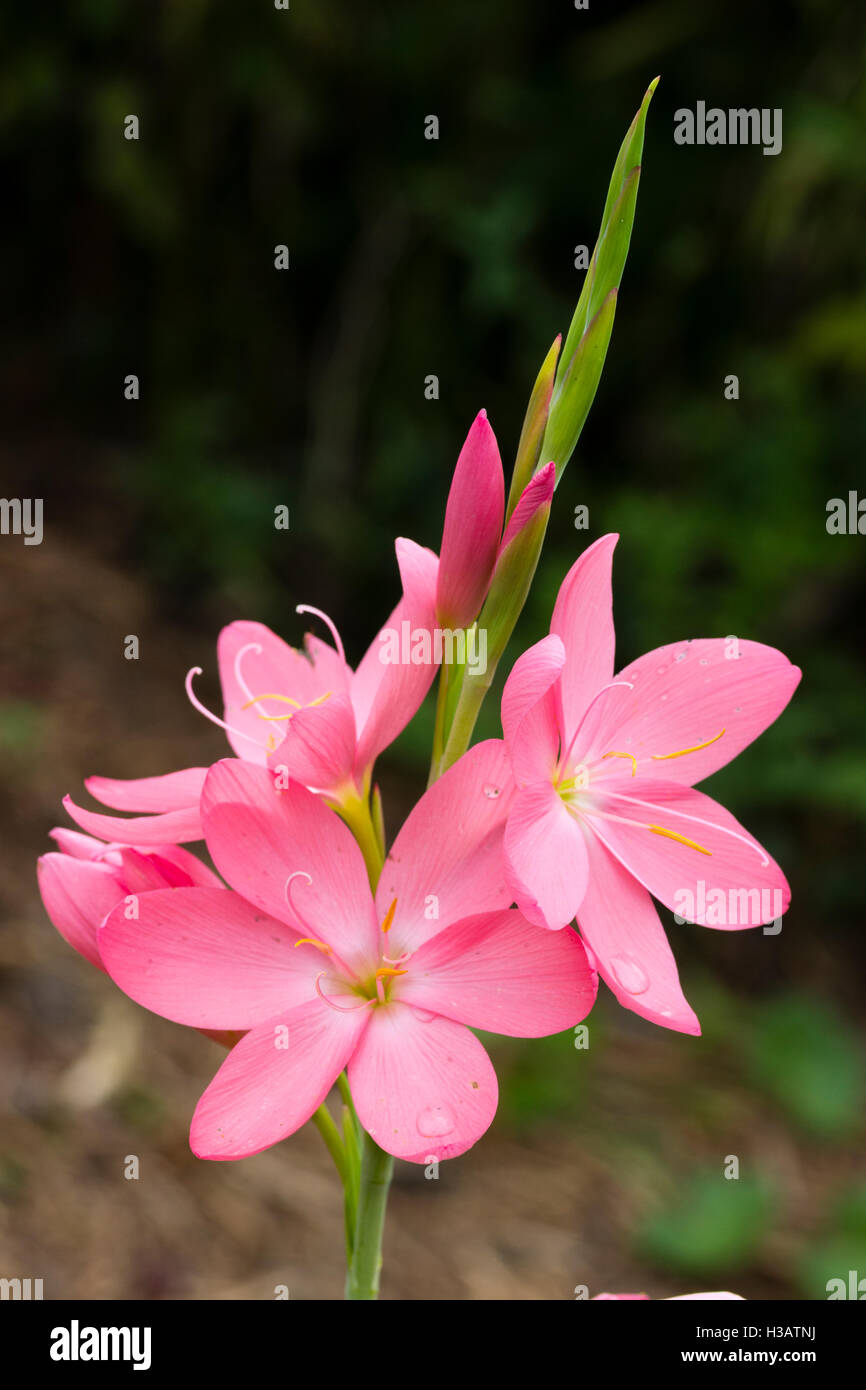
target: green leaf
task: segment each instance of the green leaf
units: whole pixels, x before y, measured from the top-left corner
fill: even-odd
[[[719,1172],[702,1174],[691,1183],[684,1195],[645,1222],[639,1231],[638,1244],[644,1254],[664,1267],[686,1272],[697,1272],[722,1270],[746,1263],[755,1255],[772,1217],[773,1200],[769,1184],[755,1179],[725,1179],[719,1166]]]
[[[592,404],[603,368],[617,306],[617,288],[611,288],[598,313],[581,339],[569,369],[562,382],[557,406],[551,411],[541,448],[545,463],[554,460],[558,477],[573,452]]]
[[[506,521],[510,518],[523,490],[530,480],[540,460],[540,452],[547,424],[550,403],[562,339],[560,333],[554,341],[542,365],[531,394],[520,436],[508,500]]]
[[[539,462],[556,461],[558,480],[576,445],[597,390],[612,331],[617,296],[629,250],[640,177],[646,118],[650,101],[658,82],[657,77],[650,85],[620,149],[611,178],[599,234],[557,368],[547,425],[538,456]]]
[[[746,1045],[748,1062],[753,1076],[803,1128],[827,1139],[851,1130],[858,1124],[864,1104],[864,1065],[860,1041],[852,1029],[829,1008],[805,996],[790,994],[772,1001],[760,1010]]]

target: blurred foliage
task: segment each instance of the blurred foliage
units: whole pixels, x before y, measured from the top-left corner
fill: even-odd
[[[587,541],[616,528],[615,604],[621,662],[674,638],[736,634],[782,647],[805,675],[785,718],[709,785],[790,870],[794,899],[780,938],[673,928],[676,957],[719,1064],[817,1144],[849,1144],[862,1109],[863,1056],[850,1019],[862,1004],[862,838],[866,809],[863,537],[827,535],[826,502],[861,488],[866,437],[866,16],[859,0],[668,0],[598,4],[578,13],[566,0],[348,4],[343,0],[294,0],[288,12],[215,0],[71,0],[47,23],[41,8],[7,7],[0,20],[0,165],[16,243],[0,264],[8,495],[46,495],[46,519],[143,581],[168,620],[211,634],[234,617],[260,617],[297,642],[299,600],[331,611],[357,660],[397,596],[394,535],[438,547],[449,476],[470,420],[485,405],[509,467],[533,378],[556,332],[567,328],[581,285],[573,248],[594,240],[617,147],[651,77],[662,74],[649,117],[637,217],[606,368],[587,426],[557,495],[537,581],[510,657],[545,633],[560,578]],[[705,1179],[696,1161],[692,1186],[647,1217],[642,1240],[653,1259],[676,1270],[708,1270],[754,1259],[769,1223],[785,1221],[760,1181]],[[506,1123],[586,1111],[597,1054],[575,1054],[566,1035],[542,1044],[500,1044]],[[755,147],[688,148],[673,144],[673,111],[696,103],[783,109],[783,153],[767,158]],[[802,1291],[822,1297],[826,1269],[866,1268],[862,1191],[815,1215],[815,1241],[799,1254]],[[391,771],[421,787],[433,722],[427,707],[389,755]],[[40,711],[16,701],[0,710],[2,747],[37,748]],[[683,1081],[683,1103],[716,1137],[726,1130],[711,1093]],[[147,1096],[123,1102],[143,1126],[158,1123]],[[497,701],[489,700],[477,734],[499,733]],[[141,401],[124,401],[123,378],[140,375]],[[274,271],[274,246],[290,246],[291,271]],[[291,531],[274,531],[274,506],[290,506]],[[123,118],[140,116],[141,140],[123,140]],[[576,505],[590,507],[590,532],[573,529]],[[440,117],[440,140],[423,139],[427,114]],[[739,375],[739,401],[723,397],[726,374]],[[441,399],[424,399],[427,374],[440,377]]]
[[[864,1073],[861,1037],[830,1008],[809,997],[789,995],[764,1003],[755,1011],[748,1043],[748,1061],[753,1080],[767,1090],[802,1127],[822,1138],[851,1133],[862,1121],[864,1110]]]
[[[707,1172],[694,1177],[683,1192],[645,1222],[636,1239],[647,1256],[668,1268],[685,1273],[722,1272],[751,1262],[768,1230],[774,1206],[773,1192],[766,1180],[742,1178],[726,1180],[717,1172]]]

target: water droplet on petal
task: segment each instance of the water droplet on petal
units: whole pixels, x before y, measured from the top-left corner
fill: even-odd
[[[436,1018],[436,1014],[432,1012],[414,1006],[410,1006],[411,1014],[420,1022],[427,1023],[431,1022]]]
[[[649,986],[649,979],[644,970],[632,956],[623,954],[613,956],[610,962],[615,978],[625,991],[633,995],[638,995],[646,991]]]
[[[702,665],[703,666],[707,666],[708,662],[707,658],[701,658],[698,663]]]
[[[452,1133],[456,1124],[455,1118],[451,1110],[447,1106],[440,1104],[423,1108],[418,1114],[416,1120],[416,1126],[420,1135],[424,1137],[440,1137]]]
[[[665,693],[660,696],[661,701],[665,701],[668,699],[668,695],[669,694]]]
[[[665,1018],[672,1018],[672,1010],[668,1008],[664,1008],[660,1010],[661,1016]]]
[[[737,713],[741,712],[741,707],[737,706],[739,707],[735,707],[735,712],[737,712]]]
[[[686,657],[686,652],[677,653],[675,658],[677,662],[683,661]]]
[[[667,667],[661,666],[657,668],[657,674],[661,674],[660,675],[664,673]]]
[[[491,784],[485,784],[483,791],[484,796],[493,799],[497,798],[501,792],[501,788]]]

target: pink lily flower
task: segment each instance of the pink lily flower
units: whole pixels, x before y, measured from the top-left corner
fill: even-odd
[[[484,409],[473,422],[457,461],[447,501],[436,587],[436,618],[442,628],[467,628],[479,615],[498,565],[505,561],[507,548],[536,515],[538,509],[551,501],[555,482],[555,466],[552,462],[537,470],[525,486],[503,534],[505,491],[503,468],[496,438]]]
[[[429,663],[383,661],[380,632],[354,672],[347,662],[339,633],[329,617],[303,604],[297,611],[318,614],[330,628],[334,646],[307,634],[304,654],[289,646],[264,625],[241,620],[224,627],[218,641],[218,661],[224,701],[223,719],[208,711],[195,696],[191,683],[201,668],[192,668],[186,679],[187,694],[196,709],[224,730],[237,757],[264,766],[271,757],[295,779],[336,801],[369,791],[374,761],[412,719],[428,691],[437,668]],[[94,797],[118,811],[151,813],[130,820],[89,811],[66,797],[63,805],[82,830],[106,840],[131,840],[142,846],[202,839],[199,803],[208,768],[196,767],[156,777],[128,780],[91,777],[84,784]],[[432,552],[401,538],[395,544],[404,592],[381,632],[399,631],[405,622],[414,630],[433,630],[438,561]]]
[[[781,714],[802,674],[781,652],[755,642],[717,639],[673,643],[644,655],[615,677],[611,586],[612,555],[618,536],[606,535],[589,547],[568,572],[557,597],[549,635],[517,659],[501,699],[503,730],[518,790],[504,836],[506,872],[517,905],[532,922],[557,930],[574,918],[601,975],[624,1006],[661,1026],[697,1034],[701,1028],[680,987],[675,962],[650,895],[687,919],[728,929],[770,923],[786,910],[791,896],[782,870],[725,808],[692,786],[735,757]]]
[[[345,1067],[361,1124],[385,1150],[415,1163],[452,1157],[468,1149],[489,1127],[497,1105],[497,1080],[487,1053],[470,1029],[479,1027],[515,1036],[540,1036],[571,1027],[587,1013],[595,997],[596,980],[576,933],[540,934],[510,904],[502,863],[502,831],[513,790],[500,741],[488,741],[471,749],[417,804],[396,838],[373,899],[359,847],[339,817],[299,782],[282,789],[266,769],[232,759],[216,764],[207,775],[201,810],[208,849],[233,892],[197,887],[156,892],[143,899],[138,923],[113,911],[100,932],[100,951],[112,978],[130,997],[157,1014],[196,1028],[250,1030],[231,1052],[195,1108],[190,1147],[202,1159],[235,1159],[259,1152],[299,1129],[320,1105]]]
[[[490,584],[499,550],[505,509],[504,475],[498,445],[486,413],[483,409],[473,422],[457,461],[448,497],[440,553],[436,600],[437,619],[443,628],[465,628],[473,622],[480,610]]]
[[[98,929],[111,910],[131,896],[168,888],[187,887],[222,887],[218,878],[191,853],[175,845],[163,845],[144,850],[124,844],[109,844],[63,828],[56,828],[50,833],[60,849],[40,856],[37,867],[40,893],[49,917],[61,935],[79,954],[101,970],[105,970],[98,948]]]
[[[663,1301],[679,1301],[732,1300],[743,1301],[742,1296],[727,1292],[722,1291],[718,1292],[706,1292],[684,1295],[672,1296]],[[650,1301],[650,1296],[644,1293],[632,1294],[616,1294],[604,1293],[595,1296],[591,1301]]]

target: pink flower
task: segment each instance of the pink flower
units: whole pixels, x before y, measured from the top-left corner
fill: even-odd
[[[505,509],[504,477],[498,445],[486,413],[483,409],[474,421],[457,461],[447,502],[441,547],[436,598],[437,617],[442,627],[465,628],[474,621],[484,601],[492,576],[499,548]]]
[[[705,1292],[686,1295],[672,1296],[664,1301],[723,1300],[734,1300],[743,1301],[742,1296],[727,1292]],[[649,1301],[650,1296],[644,1293],[632,1294],[616,1294],[604,1293],[595,1296],[592,1301]]]
[[[361,1124],[387,1151],[416,1163],[455,1156],[470,1147],[490,1125],[497,1105],[497,1080],[490,1060],[471,1027],[518,1036],[540,1036],[571,1027],[587,1013],[595,996],[595,978],[576,933],[540,934],[512,908],[502,869],[502,831],[512,792],[501,742],[478,744],[430,789],[408,817],[387,859],[374,901],[358,845],[337,815],[297,782],[280,791],[268,770],[231,759],[214,765],[205,784],[201,810],[208,849],[234,892],[197,887],[162,891],[143,897],[138,923],[113,911],[100,932],[100,950],[110,975],[129,996],[160,1015],[199,1028],[249,1030],[227,1058],[196,1107],[190,1145],[201,1158],[232,1159],[256,1153],[297,1130],[319,1106],[346,1067]]]
[[[130,897],[156,890],[179,887],[220,887],[218,878],[193,855],[176,845],[163,845],[147,850],[121,844],[107,844],[70,830],[59,828],[50,833],[61,849],[41,856],[38,861],[39,888],[48,916],[65,940],[82,956],[100,969],[105,970],[97,944],[98,930],[108,913],[120,903],[126,907]]]
[[[494,433],[483,409],[474,421],[457,461],[447,502],[436,588],[436,617],[442,628],[467,628],[479,614],[498,566],[506,563],[508,546],[532,521],[539,509],[550,503],[555,483],[555,466],[552,462],[539,469],[529,480],[519,497],[504,533],[505,489],[501,458]]]
[[[650,894],[683,917],[712,926],[734,928],[771,922],[786,910],[791,895],[782,871],[726,809],[692,786],[732,759],[780,715],[801,677],[781,652],[754,642],[725,638],[674,643],[642,656],[615,678],[611,585],[612,552],[618,537],[608,534],[589,547],[570,570],[559,591],[548,636],[519,657],[506,683],[501,706],[504,735],[518,789],[504,836],[506,875],[519,909],[534,923],[557,930],[574,918],[603,978],[624,1006],[663,1026],[696,1034],[700,1027],[680,988],[675,962]]]
[[[234,752],[244,760],[264,765],[271,757],[289,776],[335,799],[368,791],[375,759],[403,730],[423,701],[437,669],[434,664],[384,662],[379,634],[354,672],[347,662],[338,631],[324,614],[319,614],[331,628],[335,646],[307,634],[305,655],[288,645],[261,623],[238,621],[223,629],[218,640],[218,660],[224,700],[224,719],[210,713],[195,697],[191,681],[201,670],[194,667],[187,677],[187,691],[194,707],[225,730]],[[126,781],[91,776],[85,783],[92,795],[115,810],[152,813],[131,820],[88,811],[65,797],[64,806],[81,828],[105,840],[132,840],[141,845],[202,839],[199,803],[207,769],[198,766],[166,775]],[[432,552],[401,538],[396,543],[404,594],[381,631],[399,631],[405,621],[414,630],[433,628],[438,561]],[[319,612],[302,605],[298,612]]]

